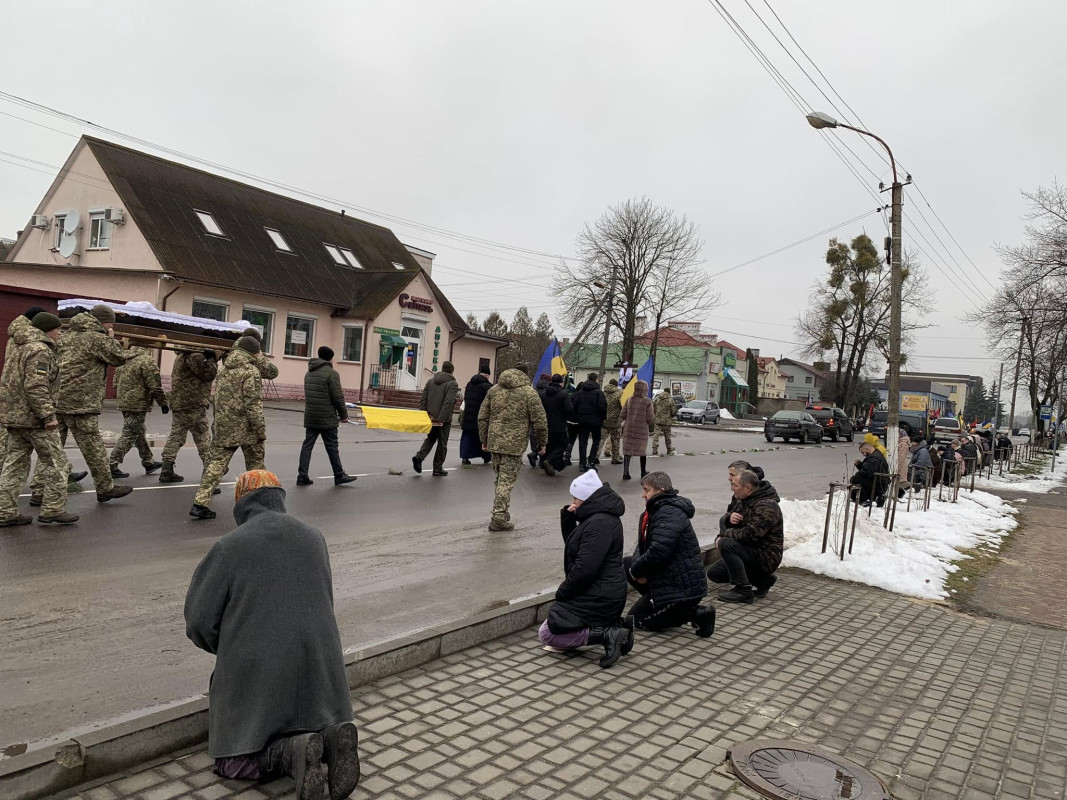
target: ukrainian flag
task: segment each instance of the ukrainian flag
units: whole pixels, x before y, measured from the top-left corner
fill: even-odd
[[[636,383],[639,380],[645,381],[648,386],[649,397],[651,396],[654,373],[654,362],[652,358],[648,358],[640,367],[633,378],[626,384],[621,397],[621,402],[624,406],[633,394]]]
[[[553,338],[543,354],[537,368],[537,373],[531,376],[535,385],[542,374],[566,376],[568,371],[563,359],[560,345],[557,339]]]
[[[426,411],[407,409],[370,406],[359,406],[369,429],[375,428],[401,432],[428,434],[432,428],[432,422]]]

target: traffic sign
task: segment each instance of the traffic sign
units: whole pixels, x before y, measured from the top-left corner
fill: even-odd
[[[1051,420],[1052,416],[1052,405],[1042,405],[1040,408],[1040,419],[1045,420]]]

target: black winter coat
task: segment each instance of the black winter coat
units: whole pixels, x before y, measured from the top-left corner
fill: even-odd
[[[707,581],[704,574],[701,552],[691,521],[696,509],[691,501],[678,495],[677,490],[671,489],[656,495],[647,502],[643,536],[639,533],[638,542],[630,566],[631,577],[646,578],[654,606],[705,597],[707,593]]]
[[[542,404],[545,410],[548,423],[549,436],[557,435],[567,435],[567,421],[572,413],[572,402],[570,397],[564,389],[558,384],[549,384],[541,394]]]
[[[593,381],[579,383],[572,398],[572,410],[571,419],[578,424],[589,427],[602,427],[607,415],[607,402],[606,397],[599,384]]]
[[[622,559],[624,537],[622,520],[625,510],[624,500],[605,483],[573,513],[565,508],[561,510],[561,529],[564,541],[564,569],[566,577],[555,593],[556,600],[549,609],[548,624],[551,631],[558,634],[617,623],[624,610],[628,590]]]
[[[337,429],[340,420],[347,420],[349,416],[338,374],[329,362],[319,358],[314,358],[309,361],[308,371],[304,383],[305,401],[304,428],[315,430]]]
[[[488,378],[484,374],[480,373],[473,376],[465,387],[463,400],[464,406],[463,415],[461,421],[461,427],[462,431],[478,432],[478,414],[485,397],[492,385]]]

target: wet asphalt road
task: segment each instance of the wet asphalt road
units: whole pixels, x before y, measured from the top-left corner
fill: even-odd
[[[67,508],[83,516],[79,525],[61,528],[34,525],[0,531],[0,746],[60,737],[144,709],[206,692],[213,659],[194,648],[184,635],[183,602],[191,572],[213,542],[232,527],[232,483],[215,501],[216,521],[196,521],[187,516],[200,470],[194,448],[185,447],[177,465],[187,484],[162,485],[136,467],[135,453],[125,464],[137,491],[124,500],[97,505],[89,478],[86,492],[71,497]],[[421,437],[345,426],[341,430],[341,455],[347,470],[361,478],[348,486],[334,487],[329,477],[309,487],[295,487],[296,460],[303,434],[298,413],[270,411],[267,464],[286,484],[290,512],[322,530],[329,544],[334,575],[336,611],[344,645],[350,649],[457,618],[555,587],[562,578],[558,510],[568,500],[573,468],[554,479],[525,466],[512,500],[513,533],[491,533],[486,529],[492,493],[491,467],[459,467],[457,428],[453,432],[446,479],[413,474],[410,459]],[[726,465],[744,456],[763,467],[783,497],[812,498],[824,493],[829,480],[841,480],[855,454],[855,444],[788,446],[776,451],[744,454],[726,451],[770,447],[759,433],[676,429],[676,458],[649,459],[649,469],[664,469],[699,509],[694,524],[701,538],[710,538],[727,499]],[[632,546],[641,503],[639,481],[621,482],[621,467],[602,465],[600,474],[625,497],[628,546]],[[313,477],[331,474],[320,443],[312,463]],[[244,463],[238,455],[227,478],[235,478]],[[157,416],[149,429],[165,428]],[[80,453],[67,451],[80,467]]]

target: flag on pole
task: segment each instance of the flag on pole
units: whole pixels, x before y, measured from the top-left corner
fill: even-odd
[[[654,375],[654,360],[650,358],[643,363],[637,371],[633,379],[628,382],[621,395],[621,402],[624,406],[634,393],[634,388],[638,380],[644,381],[650,388],[649,390],[650,394]]]
[[[563,360],[561,349],[558,339],[553,338],[544,352],[537,367],[537,373],[531,377],[535,385],[542,374],[552,375],[557,374],[564,376],[567,374],[567,368]]]

